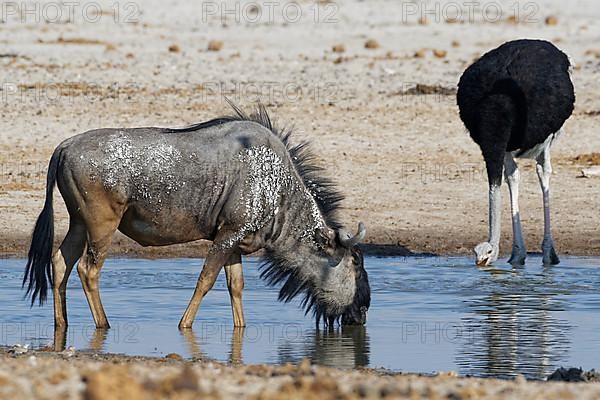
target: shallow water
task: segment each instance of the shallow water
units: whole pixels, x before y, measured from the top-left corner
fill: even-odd
[[[540,257],[530,256],[526,267],[513,269],[499,261],[496,267],[479,269],[467,258],[410,257],[404,258],[367,258],[365,262],[372,289],[372,304],[365,328],[337,328],[330,332],[315,329],[314,322],[298,308],[298,303],[286,304],[277,302],[277,288],[267,288],[259,276],[257,259],[245,259],[244,309],[248,326],[244,331],[233,329],[229,298],[223,274],[201,305],[192,333],[182,335],[176,327],[191,295],[202,264],[200,259],[150,260],[114,259],[106,261],[101,281],[102,299],[112,328],[106,332],[96,331],[76,273],[71,274],[68,293],[69,329],[66,341],[77,349],[137,355],[163,356],[169,353],[231,362],[258,363],[296,362],[307,356],[315,363],[346,368],[365,366],[412,372],[457,371],[461,374],[503,378],[521,374],[531,378],[543,378],[560,366],[599,367],[600,341],[600,258],[562,257],[560,266],[542,267]],[[34,346],[45,346],[53,343],[53,318],[51,302],[43,307],[30,308],[20,289],[24,260],[0,260],[0,344],[30,343]]]

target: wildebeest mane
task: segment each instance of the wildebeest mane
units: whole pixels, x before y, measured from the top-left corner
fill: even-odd
[[[259,104],[253,113],[247,114],[229,100],[228,102],[234,111],[234,115],[224,116],[181,128],[163,128],[162,131],[166,133],[193,132],[235,121],[249,121],[257,123],[268,129],[283,142],[298,173],[303,183],[313,196],[328,226],[333,229],[341,228],[337,215],[344,197],[337,189],[335,184],[326,174],[326,170],[319,165],[317,156],[311,151],[309,142],[305,141],[293,145],[290,140],[292,133],[291,129],[278,129],[273,124],[264,105]]]
[[[337,231],[341,226],[337,216],[343,196],[337,189],[335,184],[330,178],[326,176],[325,169],[319,165],[317,156],[311,151],[309,142],[305,141],[293,145],[290,140],[292,129],[279,129],[274,126],[266,108],[259,104],[252,114],[247,114],[232,102],[228,101],[235,114],[218,118],[181,128],[169,128],[162,130],[167,133],[182,132],[193,132],[231,122],[238,121],[249,121],[257,123],[268,129],[284,143],[296,170],[306,188],[310,191],[328,227]],[[261,277],[265,279],[271,287],[283,283],[279,293],[279,300],[287,303],[300,294],[304,294],[301,305],[307,313],[312,311],[318,321],[327,318],[331,311],[318,301],[317,288],[309,282],[303,279],[287,258],[272,251],[265,251],[261,268]]]

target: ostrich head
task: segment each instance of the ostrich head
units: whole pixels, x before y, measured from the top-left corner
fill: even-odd
[[[483,242],[474,247],[474,251],[476,259],[476,264],[480,266],[485,266],[489,265],[498,259],[499,251],[499,245],[488,242]]]

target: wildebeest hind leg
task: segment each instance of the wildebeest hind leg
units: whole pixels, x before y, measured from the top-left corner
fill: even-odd
[[[100,272],[106,257],[112,237],[119,224],[119,218],[113,218],[102,221],[97,221],[93,228],[87,223],[88,235],[87,246],[84,254],[78,265],[78,273],[97,328],[110,328],[109,324],[101,302],[99,290],[99,284]]]
[[[86,239],[86,232],[85,227],[82,222],[72,218],[70,224],[69,229],[60,247],[52,257],[53,278],[54,316],[55,324],[55,328],[66,328],[68,324],[67,318],[66,301],[66,292],[67,282],[73,267],[77,261],[82,255]]]
[[[231,249],[224,249],[216,239],[206,259],[191,300],[182,317],[179,324],[179,329],[186,329],[191,328],[196,314],[202,299],[213,286],[217,278],[220,271],[228,261],[232,253],[237,250]]]
[[[242,271],[241,254],[238,252],[231,256],[225,268],[227,283],[231,301],[234,324],[235,327],[246,327],[243,311],[242,300],[242,294],[244,286],[243,269]]]

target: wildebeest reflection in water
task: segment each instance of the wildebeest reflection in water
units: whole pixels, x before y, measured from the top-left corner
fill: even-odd
[[[456,359],[460,374],[485,377],[508,378],[521,374],[529,378],[538,378],[547,376],[561,364],[565,362],[571,346],[569,335],[571,327],[566,321],[555,318],[551,313],[565,309],[565,304],[558,296],[564,293],[554,287],[553,271],[551,267],[546,267],[541,274],[525,274],[523,268],[515,268],[511,272],[489,269],[495,284],[491,285],[492,289],[487,295],[467,300],[467,307],[472,311],[462,321],[467,333]],[[482,288],[486,287],[485,281],[481,283]]]
[[[239,364],[243,363],[243,345],[246,332],[246,327],[233,327],[232,331],[226,336],[230,336],[230,348],[228,354],[228,362],[232,364]],[[180,334],[184,337],[188,351],[193,359],[208,361],[209,360],[215,360],[215,358],[205,353],[202,349],[200,340],[193,330],[182,330]]]
[[[308,358],[315,364],[333,367],[350,369],[369,365],[370,345],[369,337],[365,326],[342,326],[338,329],[316,330],[302,338],[289,339],[282,342],[278,349],[279,356],[278,363],[284,363],[288,362],[297,363],[304,358]]]
[[[370,350],[369,339],[365,326],[342,326],[337,329],[329,329],[322,331],[318,329],[308,332],[304,332],[296,337],[282,340],[278,348],[279,363],[297,363],[306,358],[310,359],[314,364],[350,369],[369,365],[369,356]],[[234,328],[228,334],[230,347],[227,362],[234,364],[244,363],[243,350],[247,332],[245,328]],[[215,358],[206,353],[202,350],[201,341],[191,329],[180,331],[186,342],[189,352],[194,359],[211,360]]]

